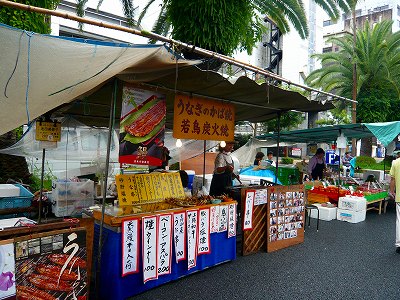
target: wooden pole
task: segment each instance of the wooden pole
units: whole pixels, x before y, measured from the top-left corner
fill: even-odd
[[[354,102],[354,100],[319,90],[300,84],[293,82],[273,73],[258,67],[239,61],[227,56],[189,44],[182,42],[151,32],[144,30],[139,30],[116,25],[109,24],[92,20],[61,12],[23,4],[4,0],[0,0],[0,6],[4,6],[27,11],[50,15],[72,20],[79,22],[130,33],[151,39],[157,40],[166,43],[168,43],[174,46],[178,49],[186,49],[195,53],[227,63],[231,64],[249,71],[269,77],[288,84],[289,85],[296,86],[305,90],[314,92],[331,97],[334,99],[350,102]]]

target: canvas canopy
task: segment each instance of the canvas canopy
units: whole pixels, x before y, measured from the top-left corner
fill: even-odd
[[[146,87],[153,87],[167,94],[167,126],[171,128],[173,111],[173,99],[176,92],[181,92],[234,102],[236,110],[236,120],[263,121],[273,118],[279,113],[294,109],[305,112],[326,110],[334,107],[329,103],[324,105],[316,101],[310,101],[298,93],[285,90],[265,83],[260,85],[247,77],[229,78],[214,71],[203,71],[192,65],[198,62],[184,60],[164,46],[156,45],[128,45],[78,39],[65,38],[36,34],[1,25],[0,30],[0,64],[1,68],[0,77],[0,135],[50,111],[56,116],[72,116],[78,121],[90,126],[108,126],[110,102],[114,79],[119,78],[119,87],[117,94],[121,92],[121,83],[146,83]],[[118,120],[121,104],[118,100],[115,116]]]
[[[327,126],[302,130],[286,131],[280,133],[280,141],[303,143],[324,143],[322,142],[330,143],[335,142],[338,136],[343,133],[345,137],[358,139],[375,136],[385,147],[389,145],[398,134],[400,134],[400,121],[393,122],[351,124]],[[257,138],[261,139],[277,139],[278,135],[276,132],[271,134],[265,134]]]

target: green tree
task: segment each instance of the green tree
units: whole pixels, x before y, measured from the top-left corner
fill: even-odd
[[[364,28],[356,30],[356,44],[354,44],[353,36],[349,34],[339,37],[333,37],[328,41],[339,46],[339,52],[324,53],[315,55],[322,62],[322,68],[313,71],[306,79],[306,83],[311,86],[321,88],[326,91],[335,93],[342,96],[351,97],[353,85],[353,64],[356,65],[357,118],[357,122],[381,122],[391,120],[395,111],[399,106],[399,99],[400,93],[399,88],[400,78],[399,74],[400,60],[400,32],[391,33],[392,21],[387,20],[372,26],[366,21]]]
[[[196,0],[163,0],[160,12],[152,31],[166,36],[172,29],[172,38],[193,44],[226,55],[230,55],[236,50],[245,50],[251,54],[253,47],[261,40],[262,34],[267,30],[261,16],[267,16],[277,24],[282,33],[290,32],[290,23],[299,34],[301,38],[307,38],[308,32],[307,19],[302,1],[294,0],[233,0],[229,1],[211,0],[200,1]],[[338,18],[339,14],[338,6],[346,11],[350,8],[345,0],[314,0],[334,19]],[[138,20],[139,24],[155,0],[150,0],[141,13]]]

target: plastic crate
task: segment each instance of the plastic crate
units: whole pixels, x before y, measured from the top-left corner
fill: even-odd
[[[20,189],[20,195],[17,197],[4,197],[0,198],[0,209],[17,208],[19,208],[30,207],[34,196],[31,192],[21,185],[19,184],[13,184],[16,186]],[[17,213],[19,214],[0,215],[0,219],[12,218],[14,217],[25,216],[29,216],[29,213]]]

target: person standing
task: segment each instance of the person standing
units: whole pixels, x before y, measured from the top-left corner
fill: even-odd
[[[391,182],[390,180],[389,195],[395,200],[396,210],[396,235],[395,239],[396,253],[400,253],[400,158],[396,158],[392,163],[392,165],[390,170]]]
[[[219,152],[215,159],[214,166],[215,166],[211,183],[209,195],[214,196],[219,196],[227,192],[226,188],[232,186],[232,180],[236,177],[239,181],[239,176],[233,173],[234,168],[234,164],[233,160],[231,156],[231,152],[233,148],[234,142],[226,142],[226,147],[219,147]]]
[[[308,173],[311,179],[316,180],[322,180],[324,171],[326,169],[325,158],[325,152],[322,148],[318,148],[315,154],[309,161],[308,169]]]
[[[274,160],[273,159],[273,152],[269,151],[267,154],[267,163],[268,161],[271,165],[271,166],[275,167],[276,165]]]
[[[264,154],[263,152],[257,152],[255,157],[254,164],[255,166],[259,166],[261,163],[261,161],[265,155]]]

